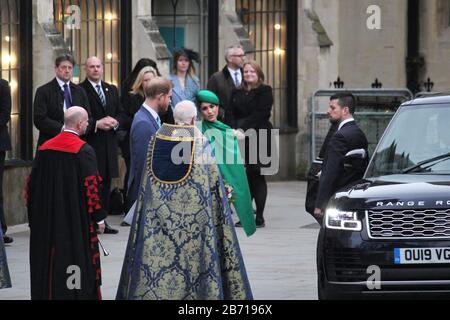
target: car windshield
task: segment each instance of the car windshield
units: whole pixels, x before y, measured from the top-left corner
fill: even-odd
[[[429,105],[405,107],[401,108],[393,119],[376,149],[366,173],[366,178],[397,174],[450,174],[450,156],[446,155],[450,152],[450,105],[441,104],[439,105]]]

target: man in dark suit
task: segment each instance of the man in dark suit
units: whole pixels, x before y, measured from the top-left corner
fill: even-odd
[[[86,138],[87,142],[92,146],[96,154],[99,173],[102,179],[101,202],[107,213],[109,210],[109,204],[111,184],[111,179],[119,177],[118,154],[118,144],[116,132],[120,125],[126,120],[126,116],[121,106],[117,88],[112,85],[102,81],[103,73],[103,63],[98,57],[91,57],[86,60],[85,67],[86,77],[85,81],[80,84],[85,91],[88,97],[91,114],[89,121],[89,126]],[[118,230],[113,229],[106,222],[105,233],[116,234]]]
[[[225,123],[230,124],[230,120],[225,117],[231,95],[233,89],[239,87],[242,82],[242,68],[244,61],[245,53],[241,45],[235,45],[227,48],[225,52],[225,58],[227,65],[220,71],[214,73],[208,81],[207,88],[218,96],[221,103],[219,113],[219,120],[223,120]]]
[[[368,141],[363,131],[358,127],[353,118],[355,110],[355,98],[350,92],[341,92],[331,97],[328,113],[331,122],[339,124],[338,128],[329,141],[319,180],[319,186],[314,213],[317,219],[322,219],[329,200],[334,193],[346,185],[362,178],[368,163]]]
[[[50,82],[38,88],[35,96],[33,113],[34,115],[34,123],[39,132],[38,147],[48,140],[54,137],[60,133],[63,127],[64,118],[64,114],[67,109],[73,106],[80,106],[86,109],[90,115],[90,109],[88,99],[83,89],[71,82],[75,62],[72,56],[66,54],[59,57],[55,60],[55,69],[56,77]]]
[[[131,128],[130,137],[130,150],[131,156],[130,171],[128,183],[127,205],[126,206],[127,210],[131,207],[138,198],[138,194],[147,154],[149,142],[151,138],[161,126],[161,122],[158,113],[167,111],[171,101],[172,91],[172,83],[166,79],[158,77],[151,80],[149,84],[143,87],[146,98],[144,103],[135,115]]]
[[[3,179],[4,167],[5,163],[6,151],[11,150],[11,142],[9,134],[7,125],[10,120],[11,108],[11,92],[10,87],[7,81],[0,79],[0,222],[3,233],[3,239],[4,243],[12,243],[13,241],[12,237],[5,236],[7,229],[4,213],[3,202]]]

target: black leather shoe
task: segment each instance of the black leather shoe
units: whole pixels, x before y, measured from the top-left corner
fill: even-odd
[[[242,225],[240,221],[236,223],[235,226],[236,227],[242,228]]]
[[[104,234],[117,234],[119,231],[115,229],[114,229],[110,226],[107,224],[105,226]]]
[[[130,224],[126,223],[128,222],[123,221],[120,225],[120,226],[125,227],[130,227]]]
[[[8,236],[4,236],[3,239],[4,244],[9,244],[13,242],[14,240],[14,239]]]
[[[261,228],[265,227],[265,221],[262,219],[255,219],[256,228]]]

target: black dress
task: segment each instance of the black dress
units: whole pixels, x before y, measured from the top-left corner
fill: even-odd
[[[264,175],[261,174],[261,168],[270,166],[272,162],[266,162],[274,155],[272,152],[272,136],[270,131],[273,127],[270,120],[273,104],[273,96],[271,87],[263,84],[256,88],[249,91],[241,88],[235,89],[232,92],[229,110],[228,108],[226,117],[234,129],[241,129],[248,134],[245,143],[245,159],[247,175],[252,198],[255,199],[256,209],[256,223],[258,227],[264,226],[264,220],[263,216],[267,195],[267,184]]]

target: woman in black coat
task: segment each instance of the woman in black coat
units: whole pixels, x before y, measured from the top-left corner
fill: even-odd
[[[255,61],[247,61],[243,67],[243,81],[241,87],[233,90],[230,102],[230,107],[227,111],[226,119],[230,119],[231,126],[236,129],[241,129],[246,133],[245,154],[245,159],[247,175],[252,198],[255,200],[256,208],[256,217],[255,221],[257,227],[265,227],[265,221],[263,216],[267,195],[267,185],[264,174],[263,176],[260,169],[271,164],[263,160],[272,155],[271,148],[271,136],[270,131],[273,127],[270,121],[273,103],[272,87],[264,84],[264,74],[260,66]],[[260,142],[261,138],[265,140]]]

